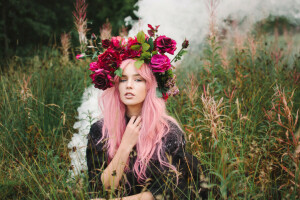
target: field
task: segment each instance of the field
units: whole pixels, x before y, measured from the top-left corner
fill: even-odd
[[[284,36],[270,35],[246,35],[243,40],[220,40],[214,35],[207,38],[201,51],[191,51],[177,68],[179,95],[169,99],[167,105],[170,114],[175,117],[182,126],[186,134],[187,144],[187,151],[192,152],[206,168],[206,173],[210,182],[209,199],[299,199],[300,189],[299,163],[300,151],[299,109],[300,105],[300,53],[297,47],[299,36],[295,35]],[[89,60],[69,60],[64,58],[56,47],[48,51],[39,52],[32,58],[23,59],[16,57],[2,65],[0,84],[1,91],[0,102],[0,199],[87,199],[87,175],[85,171],[75,180],[69,179],[70,160],[67,145],[75,131],[72,127],[76,121],[77,109],[80,105],[83,92],[91,84],[88,68]]]

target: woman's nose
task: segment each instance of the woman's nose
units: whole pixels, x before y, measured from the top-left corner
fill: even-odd
[[[133,84],[133,80],[132,79],[128,79],[127,83],[126,87],[127,85],[127,88],[132,88]]]

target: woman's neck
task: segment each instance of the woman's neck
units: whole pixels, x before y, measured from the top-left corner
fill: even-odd
[[[131,118],[133,116],[139,116],[141,114],[142,106],[143,105],[136,105],[134,106],[127,106],[126,109],[126,113],[127,117]]]

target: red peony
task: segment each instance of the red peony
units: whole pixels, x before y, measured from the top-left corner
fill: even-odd
[[[162,54],[166,52],[172,54],[172,56],[177,48],[176,45],[176,41],[172,39],[165,36],[159,36],[155,41],[155,45],[159,52]]]
[[[126,43],[125,39],[119,36],[115,37],[112,37],[110,47],[116,50],[120,50]]]
[[[112,76],[111,76],[109,71],[104,69],[99,69],[95,71],[95,73],[90,75],[91,80],[92,78],[92,83],[94,83],[94,87],[100,89],[104,90],[113,86],[112,80]]]
[[[137,37],[131,38],[132,37],[128,38],[127,47],[128,48],[129,48],[134,45],[138,45],[140,43],[137,41]]]
[[[153,72],[164,72],[168,70],[171,67],[170,60],[166,55],[155,54],[157,55],[152,56],[151,60],[149,65]]]

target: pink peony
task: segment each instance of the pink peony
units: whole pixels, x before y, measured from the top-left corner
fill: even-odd
[[[155,54],[157,55],[152,56],[151,60],[149,65],[153,72],[164,72],[168,70],[171,67],[170,60],[166,55]]]
[[[93,84],[94,82],[94,87],[100,89],[104,90],[113,86],[112,80],[112,76],[111,76],[109,71],[104,69],[99,69],[95,71],[95,73],[90,75],[90,79],[91,77]]]
[[[159,52],[162,54],[166,52],[172,54],[172,56],[177,48],[176,45],[176,41],[172,39],[165,36],[159,36],[155,41],[155,45]]]

